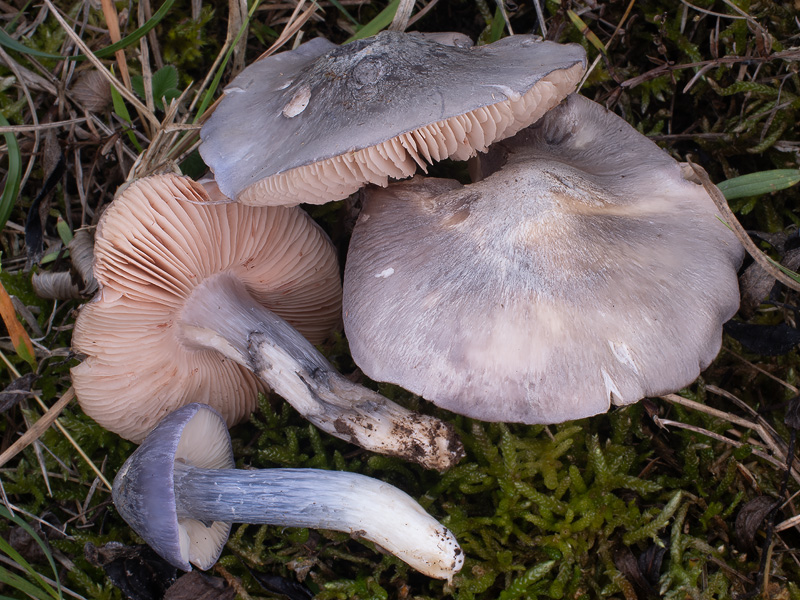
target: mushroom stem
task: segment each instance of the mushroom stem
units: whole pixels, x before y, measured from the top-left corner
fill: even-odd
[[[388,484],[359,474],[315,469],[272,469],[252,470],[226,469],[203,469],[176,462],[174,466],[174,486],[178,519],[190,518],[204,522],[217,521],[326,529],[344,532],[374,542],[422,573],[432,577],[450,580],[463,564],[462,552],[453,534],[424,511],[418,503],[405,493]]]
[[[463,456],[463,447],[451,426],[433,417],[413,412],[393,403],[378,393],[351,382],[338,373],[322,355],[298,332],[284,320],[254,300],[240,280],[230,273],[221,273],[206,280],[193,291],[181,314],[179,326],[185,342],[200,348],[213,348],[227,357],[250,369],[317,427],[335,436],[376,452],[400,457],[440,471],[449,468]]]

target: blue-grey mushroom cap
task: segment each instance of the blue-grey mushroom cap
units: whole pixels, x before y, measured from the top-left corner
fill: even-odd
[[[669,155],[614,114],[591,101],[574,94],[534,125],[500,144],[507,160],[501,169],[478,183],[462,185],[455,181],[420,177],[381,189],[370,188],[349,247],[344,284],[344,319],[353,359],[371,379],[396,383],[450,410],[484,420],[535,423],[560,422],[605,412],[611,404],[628,404],[647,396],[671,392],[690,384],[720,351],[723,323],[735,314],[739,301],[736,272],[743,258],[743,248],[721,219],[711,198]]]
[[[113,484],[112,497],[117,510],[134,531],[155,551],[173,566],[189,571],[192,563],[202,569],[210,568],[216,561],[228,537],[231,524],[216,522],[206,525],[193,519],[178,518],[173,481],[174,465],[176,459],[200,468],[234,468],[234,462],[228,430],[224,420],[215,410],[206,405],[192,403],[178,409],[167,416],[152,430],[142,444],[126,461],[116,476]]]
[[[274,204],[321,203],[345,197],[367,182],[386,185],[388,177],[409,177],[418,166],[449,157],[464,159],[532,123],[574,89],[586,68],[586,52],[577,44],[560,45],[528,35],[512,36],[484,46],[447,45],[420,35],[384,31],[376,36],[339,47],[319,37],[293,50],[262,59],[247,67],[226,89],[222,101],[202,129],[200,151],[224,194],[247,204]]]

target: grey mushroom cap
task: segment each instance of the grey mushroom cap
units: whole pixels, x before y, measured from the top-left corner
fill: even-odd
[[[685,176],[680,164],[614,114],[590,100],[574,95],[534,125],[501,144],[506,164],[481,182],[465,186],[451,180],[420,178],[369,191],[351,240],[344,281],[344,319],[353,359],[371,379],[396,383],[450,410],[484,420],[535,423],[561,422],[607,411],[610,404],[626,404],[687,386],[714,359],[721,345],[722,324],[736,313],[739,301],[736,273],[744,252],[703,188]]]
[[[320,203],[345,197],[367,182],[385,185],[388,176],[399,178],[411,175],[417,165],[452,156],[463,159],[530,124],[574,89],[586,66],[585,50],[577,44],[560,45],[529,35],[512,36],[486,46],[471,47],[439,43],[430,37],[396,32],[383,32],[374,37],[339,47],[319,37],[293,50],[262,59],[246,68],[227,88],[223,100],[201,130],[201,155],[212,170],[223,194],[245,203],[259,202],[257,194],[269,196],[275,204]],[[360,152],[373,147],[380,149],[366,155]]]
[[[202,569],[208,569],[215,563],[227,540],[231,527],[230,523],[215,521],[207,525],[195,519],[178,518],[173,480],[176,460],[204,468],[230,469],[235,466],[229,434],[223,418],[213,408],[193,402],[167,415],[151,432],[134,454],[129,457],[117,474],[113,484],[112,497],[117,510],[123,518],[145,541],[156,552],[175,567],[189,571],[192,562]],[[191,446],[199,437],[203,448],[199,451]]]

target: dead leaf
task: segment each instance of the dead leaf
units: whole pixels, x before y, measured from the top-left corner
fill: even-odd
[[[738,543],[742,550],[749,551],[755,548],[755,538],[764,520],[775,505],[775,499],[765,496],[758,496],[745,504],[738,513],[735,522],[735,533]]]
[[[164,596],[164,600],[233,600],[237,592],[221,578],[205,575],[195,570],[182,576],[169,588]]]
[[[0,284],[0,316],[4,322],[17,354],[34,367],[36,363],[34,349],[28,333],[20,322],[18,318],[11,299],[1,281]]]

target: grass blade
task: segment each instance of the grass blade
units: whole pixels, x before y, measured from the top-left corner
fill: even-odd
[[[251,8],[249,9],[247,18],[242,25],[240,29],[230,46],[224,58],[220,64],[214,77],[206,92],[193,120],[192,123],[196,123],[203,116],[211,101],[218,87],[225,69],[231,56],[241,37],[248,28],[253,15],[260,2],[254,2]]]
[[[59,55],[48,53],[32,48],[26,46],[9,36],[4,29],[0,28],[0,44],[6,48],[14,51],[39,58],[52,59],[63,59],[63,57]]]
[[[597,36],[580,17],[573,10],[567,10],[567,14],[573,24],[580,32],[601,54],[606,55],[606,50],[605,45],[601,42]]]
[[[119,50],[124,49],[137,42],[154,28],[164,17],[176,0],[166,0],[162,5],[145,24],[120,40],[94,53],[97,58],[104,58],[110,56]],[[0,29],[0,45],[12,50],[40,58],[63,60],[64,56],[44,52],[26,46],[11,37],[4,29]],[[67,56],[68,60],[86,60],[86,55]]]
[[[22,173],[22,164],[20,148],[14,133],[8,132],[4,133],[8,151],[8,170],[6,182],[0,201],[0,231],[4,228],[16,202],[19,191]],[[0,111],[0,125],[7,126],[11,125]]]
[[[161,7],[152,16],[147,22],[130,34],[126,36],[119,41],[94,53],[97,57],[102,58],[110,56],[119,50],[124,49],[138,41],[145,35],[151,31],[165,16],[176,0],[165,0]]]
[[[50,596],[35,585],[22,577],[13,573],[4,567],[0,566],[0,582],[18,590],[22,592],[27,596],[39,600],[50,600],[53,598],[59,598],[59,596]]]
[[[338,0],[330,0],[331,4],[338,9],[340,13],[348,19],[351,23],[357,27],[360,27],[360,24],[347,10]]]
[[[4,506],[0,506],[0,516],[11,521],[15,524],[23,529],[39,546],[43,552],[49,563],[54,575],[54,580],[56,583],[58,590],[53,590],[54,598],[62,598],[61,587],[58,578],[58,571],[54,560],[48,547],[28,523],[16,515],[12,513]],[[46,582],[42,582],[49,588],[52,589]]]
[[[114,112],[128,125],[132,124],[132,120],[129,112],[125,104],[122,96],[114,86],[110,86],[110,90]],[[142,148],[129,126],[126,130],[127,136],[139,153],[142,153]]]
[[[400,0],[393,0],[388,6],[369,22],[359,29],[355,35],[344,42],[346,44],[356,40],[361,39],[375,35],[389,25],[392,21],[400,4]]]
[[[800,182],[800,169],[777,169],[748,174],[721,182],[717,186],[723,193],[727,201],[745,197],[761,195],[788,188]]]

